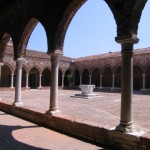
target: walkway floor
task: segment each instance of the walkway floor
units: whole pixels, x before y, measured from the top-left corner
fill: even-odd
[[[108,149],[85,142],[68,136],[43,127],[37,125],[29,122],[1,112],[0,113],[0,150],[108,150]]]

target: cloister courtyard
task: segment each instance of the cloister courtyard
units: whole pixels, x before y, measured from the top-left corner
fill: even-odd
[[[121,95],[120,93],[104,92],[93,92],[98,95],[98,96],[88,99],[79,98],[71,97],[77,94],[81,93],[81,91],[77,90],[65,90],[59,89],[59,93],[58,98],[59,98],[59,102],[58,106],[61,113],[72,118],[75,120],[83,121],[91,124],[103,127],[110,129],[115,127],[119,124],[120,120],[120,111]],[[150,111],[150,95],[148,94],[142,94],[139,92],[134,92],[133,95],[133,118],[135,129],[137,130],[149,132],[150,130],[150,115],[149,117]],[[24,104],[24,106],[26,106],[30,109],[38,110],[39,111],[43,113],[47,111],[49,109],[50,99],[50,90],[48,89],[42,90],[32,89],[27,91],[23,90],[22,93],[22,100]],[[13,90],[10,91],[2,89],[0,91],[1,102],[14,102],[15,91]]]

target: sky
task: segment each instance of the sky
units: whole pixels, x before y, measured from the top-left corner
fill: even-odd
[[[112,14],[109,8],[105,2],[101,0],[88,0],[78,11],[73,18],[67,30],[64,43],[64,56],[68,56],[74,58],[99,54],[111,52],[119,51],[121,50],[121,46],[115,42],[116,32],[116,24]],[[148,14],[149,14],[150,6],[150,0],[148,0],[148,1],[142,13],[142,16],[139,25],[138,34],[138,38],[140,39],[139,43],[134,45],[134,49],[150,47],[150,30],[148,30],[150,26],[150,22]],[[47,52],[47,43],[46,34],[44,29],[42,25],[39,23],[35,28],[32,33],[27,46],[28,49],[36,50],[40,51]]]

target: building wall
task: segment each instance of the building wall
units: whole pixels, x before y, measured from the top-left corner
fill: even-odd
[[[80,83],[80,76],[82,79],[82,84],[90,84],[90,77],[91,79],[91,84],[95,84],[98,88],[101,84],[103,88],[112,88],[112,86],[119,88],[121,87],[121,66],[122,60],[120,52],[114,52],[110,53],[98,55],[83,57],[75,59],[63,56],[60,57],[59,68],[59,86],[62,86],[62,78],[64,75],[64,85],[68,87],[67,74],[73,73],[75,77],[75,86],[78,86]],[[39,86],[39,76],[42,75],[42,86],[50,86],[50,83],[45,82],[47,81],[50,82],[50,78],[51,66],[50,56],[45,53],[31,50],[27,50],[25,58],[27,61],[27,63],[23,65],[23,75],[22,86],[26,87],[26,75],[29,74],[29,86],[36,88]],[[134,50],[133,61],[133,84],[134,90],[141,90],[143,87],[143,75],[145,79],[145,87],[150,88],[150,47],[145,49]],[[2,79],[1,86],[4,87],[6,86],[9,87],[11,83],[11,75],[13,74],[15,78],[15,75],[16,63],[13,59],[13,51],[12,46],[8,45],[6,51],[5,56],[3,61],[4,65],[2,68]],[[15,79],[14,80],[14,87],[15,85]],[[113,80],[114,77],[114,81]],[[114,82],[114,86],[113,83]]]

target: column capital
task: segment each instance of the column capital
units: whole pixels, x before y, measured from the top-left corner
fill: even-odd
[[[120,44],[126,43],[130,43],[135,44],[139,42],[139,40],[136,35],[131,35],[133,36],[129,35],[124,35],[126,36],[120,36],[115,38],[115,41]]]
[[[27,62],[25,58],[17,58],[17,60],[16,61],[20,63],[25,64]]]
[[[52,51],[48,52],[49,55],[54,56],[59,56],[64,54],[62,50],[53,50],[55,51],[50,52]]]
[[[1,68],[4,64],[5,63],[0,62],[0,66]]]

